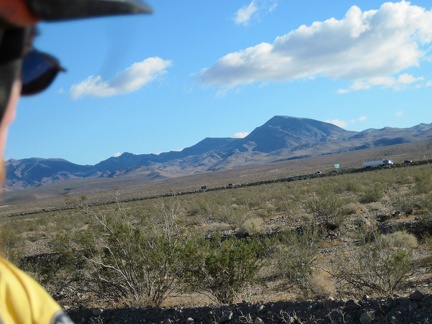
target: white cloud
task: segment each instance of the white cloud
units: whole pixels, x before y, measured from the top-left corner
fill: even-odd
[[[238,132],[232,135],[234,136],[231,137],[236,138],[244,138],[249,135],[249,132]]]
[[[364,122],[369,118],[366,116],[359,116],[358,118],[350,120],[349,123],[354,124],[358,122]]]
[[[332,119],[334,120],[327,120],[324,122],[330,123],[342,128],[346,128],[347,124],[345,121],[337,119]]]
[[[338,93],[344,93],[349,91],[367,89],[377,86],[386,87],[395,87],[423,80],[406,74],[397,75],[406,69],[419,66],[422,59],[426,59],[423,47],[427,47],[432,41],[432,11],[402,1],[397,3],[386,2],[377,10],[363,11],[355,5],[350,8],[343,19],[332,18],[322,22],[318,21],[309,26],[304,25],[281,36],[277,37],[273,43],[262,43],[236,52],[230,53],[219,59],[213,66],[202,71],[199,77],[199,81],[212,85],[229,87],[257,82],[282,81],[301,79],[312,79],[319,76],[323,77],[353,81],[352,85],[347,89],[340,89]]]
[[[339,94],[344,94],[349,92],[349,89],[338,89],[337,92]]]
[[[120,152],[115,153],[112,157],[118,157],[122,155],[122,153]]]
[[[236,13],[234,18],[234,22],[237,24],[242,24],[244,25],[248,23],[252,16],[257,10],[257,8],[255,4],[255,1],[253,1],[247,6],[245,6],[239,9]]]
[[[261,11],[266,11],[271,12],[276,8],[277,4],[277,0],[252,0],[249,5],[243,7],[238,9],[234,17],[234,22],[239,25],[248,25],[251,19],[255,16]]]
[[[366,90],[376,86],[380,86],[386,88],[392,88],[399,89],[405,86],[425,80],[422,76],[417,78],[409,74],[402,74],[395,78],[388,76],[382,76],[374,77],[367,79],[361,79],[354,81],[348,89],[339,89],[338,93],[342,94],[351,91]]]
[[[354,119],[352,119],[347,122],[343,120],[337,119],[327,120],[324,122],[330,123],[342,128],[346,128],[348,124],[348,123],[353,124],[357,123],[358,122],[364,122],[367,120],[367,116],[359,116],[358,118]]]
[[[70,92],[72,98],[77,99],[86,96],[101,97],[105,97],[128,93],[136,91],[153,81],[161,75],[166,74],[166,69],[172,65],[171,61],[162,59],[158,57],[152,57],[133,64],[125,70],[117,75],[111,80],[103,80],[101,76],[90,76],[85,80],[77,84],[72,85]]]
[[[216,97],[225,97],[227,93],[227,89],[221,89],[216,92]]]
[[[404,112],[402,111],[398,111],[394,114],[398,117],[402,117],[404,114]]]

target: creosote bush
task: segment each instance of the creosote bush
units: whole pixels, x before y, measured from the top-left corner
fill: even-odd
[[[86,261],[93,256],[96,251],[95,239],[94,234],[89,230],[72,233],[59,233],[50,240],[50,246],[54,252],[47,258],[41,260],[26,262],[22,265],[23,269],[34,274],[36,277],[53,296],[61,296],[64,292],[71,291],[75,293],[84,293],[90,291],[94,291],[93,267]]]
[[[420,194],[429,193],[432,191],[432,177],[430,171],[431,170],[424,170],[420,173],[415,174],[415,185],[414,190],[416,194]]]
[[[415,235],[409,233],[405,231],[396,231],[396,232],[381,236],[382,242],[383,245],[388,247],[391,248],[414,249],[418,247],[418,241]]]
[[[315,264],[318,258],[320,244],[324,237],[324,231],[319,226],[309,225],[295,231],[285,232],[279,235],[275,241],[277,248],[275,252],[276,260],[276,266],[280,277],[284,279],[286,288],[297,287],[306,295],[314,291],[312,284],[311,285],[315,270]]]
[[[392,202],[395,208],[403,213],[403,214],[408,215],[413,213],[415,209],[419,208],[419,200],[417,196],[412,194],[400,194],[393,197]]]
[[[83,207],[84,212],[96,219],[96,225],[89,227],[66,240],[64,236],[57,237],[55,241],[55,251],[68,260],[67,264],[79,261],[84,261],[87,275],[81,277],[81,284],[85,282],[89,290],[104,298],[110,297],[115,299],[130,300],[136,303],[146,303],[157,306],[161,304],[174,287],[175,282],[181,272],[181,259],[183,255],[184,238],[176,227],[175,213],[176,209],[162,204],[163,221],[151,230],[142,228],[137,224],[130,224],[119,209],[116,214],[109,216],[95,212],[88,206]],[[78,273],[75,269],[66,266],[63,270]]]
[[[342,224],[344,220],[345,215],[343,209],[345,202],[343,199],[329,191],[321,191],[316,194],[313,198],[309,200],[306,204],[308,211],[314,215],[318,222],[324,225],[329,229],[335,229],[339,228]]]
[[[408,247],[406,248],[397,248],[389,244],[392,240],[378,233],[374,233],[374,241],[370,242],[364,238],[356,249],[350,253],[342,252],[334,262],[335,273],[334,274],[335,278],[347,286],[352,291],[356,292],[358,295],[363,293],[376,294],[390,294],[394,292],[404,284],[408,276],[412,270],[412,249]]]
[[[262,225],[264,221],[260,218],[251,218],[246,220],[241,224],[240,228],[240,232],[246,234],[252,235],[262,233],[264,232],[264,229]]]
[[[239,239],[235,237],[231,237],[222,239],[220,233],[216,233],[211,239],[198,238],[195,240],[190,240],[187,249],[184,251],[187,262],[184,266],[184,272],[183,283],[186,290],[200,292],[219,303],[226,304],[232,304],[237,296],[244,288],[246,284],[254,282],[258,273],[262,266],[267,254],[268,242],[258,240],[253,238]]]
[[[380,200],[384,195],[384,192],[381,184],[377,183],[375,183],[372,187],[368,187],[364,189],[360,197],[359,201],[364,204],[369,203],[376,202]]]
[[[144,230],[133,228],[126,224],[112,225],[101,249],[90,261],[95,267],[94,275],[98,277],[98,285],[103,295],[112,294],[127,298],[131,296],[138,302],[142,299],[151,301],[152,305],[160,305],[172,288],[179,269],[179,261],[181,257],[181,248],[176,240],[168,240],[164,234],[148,235]]]

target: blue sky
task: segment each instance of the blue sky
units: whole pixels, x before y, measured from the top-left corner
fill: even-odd
[[[302,117],[331,122],[348,130],[362,131],[369,128],[406,127],[432,122],[432,66],[430,49],[432,44],[432,14],[430,1],[393,2],[371,1],[250,0],[242,1],[190,0],[186,2],[160,0],[147,2],[155,9],[153,15],[106,18],[58,23],[42,24],[34,47],[57,56],[68,72],[60,74],[50,89],[41,94],[21,99],[16,120],[9,131],[6,159],[19,159],[32,157],[61,158],[80,164],[93,164],[125,152],[137,154],[166,152],[192,146],[206,137],[243,137],[275,115]]]

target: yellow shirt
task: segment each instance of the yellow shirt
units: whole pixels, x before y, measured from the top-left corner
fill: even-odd
[[[28,324],[32,323],[43,324],[53,324],[58,323],[67,324],[72,322],[63,312],[60,307],[38,283],[29,276],[6,260],[0,257],[0,324],[7,324],[11,323]]]

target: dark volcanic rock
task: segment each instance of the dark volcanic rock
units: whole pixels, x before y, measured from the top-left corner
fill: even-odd
[[[106,309],[96,315],[92,309],[73,309],[68,311],[69,316],[77,323],[223,323],[352,323],[361,323],[365,324],[372,323],[428,323],[432,318],[432,295],[424,295],[421,299],[415,300],[405,297],[369,298],[358,301],[345,302],[341,300],[328,303],[319,300],[301,302],[283,301],[260,304],[252,304],[245,302],[238,304],[222,306],[210,306],[189,308],[185,307],[171,308],[134,308]],[[346,307],[350,305],[356,307]]]

